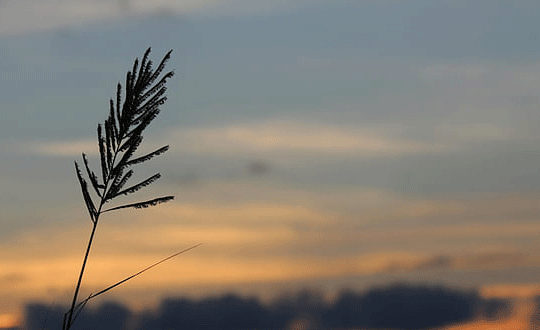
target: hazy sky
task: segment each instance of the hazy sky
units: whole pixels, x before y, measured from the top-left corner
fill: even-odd
[[[335,291],[342,286],[365,287],[375,283],[402,279],[468,286],[514,283],[536,284],[540,279],[540,189],[540,4],[536,1],[426,1],[256,0],[120,1],[76,0],[68,1],[0,1],[0,287],[0,322],[7,324],[27,299],[66,303],[76,281],[90,227],[72,164],[85,151],[97,167],[96,125],[107,117],[108,101],[134,61],[150,45],[155,63],[170,49],[174,50],[168,67],[175,70],[161,114],[148,129],[144,147],[149,150],[169,143],[171,150],[160,158],[139,168],[140,175],[161,171],[163,179],[140,194],[145,196],[176,195],[175,201],[150,210],[120,212],[102,217],[83,286],[83,295],[108,285],[180,249],[202,241],[203,245],[117,290],[113,296],[139,307],[163,296],[198,295],[221,291],[263,292],[282,288],[312,285]]]

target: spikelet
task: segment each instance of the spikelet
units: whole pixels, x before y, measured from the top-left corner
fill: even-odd
[[[98,203],[94,203],[90,195],[85,181],[76,163],[77,172],[84,199],[93,221],[98,220],[100,212],[110,211],[128,207],[143,208],[172,200],[174,196],[167,196],[144,202],[134,203],[102,210],[102,205],[120,195],[125,195],[133,193],[149,185],[161,177],[159,173],[128,188],[124,188],[134,173],[129,167],[142,163],[164,153],[169,149],[168,145],[142,156],[134,157],[143,139],[142,133],[160,112],[159,108],[166,100],[166,81],[175,74],[171,71],[166,73],[157,81],[163,71],[172,51],[168,52],[162,60],[155,71],[152,71],[152,61],[148,60],[151,48],[147,48],[140,62],[136,59],[131,70],[126,74],[126,87],[125,98],[122,105],[122,87],[119,82],[117,86],[116,105],[112,98],[109,103],[109,115],[103,124],[98,124],[97,130],[101,169],[101,183],[94,172],[90,169],[86,155],[83,153],[83,160],[89,180],[95,193],[100,199]]]

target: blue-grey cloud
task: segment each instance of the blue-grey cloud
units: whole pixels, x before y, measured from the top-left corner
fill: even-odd
[[[468,321],[476,317],[492,319],[499,313],[510,314],[510,305],[508,301],[500,299],[483,299],[473,290],[467,291],[433,286],[398,283],[390,286],[370,288],[367,292],[361,293],[350,290],[343,290],[333,302],[328,302],[320,292],[305,289],[291,295],[285,295],[267,305],[263,304],[256,298],[245,298],[232,294],[197,301],[185,298],[164,298],[156,311],[144,311],[137,315],[132,315],[126,307],[113,303],[107,303],[83,313],[77,325],[82,329],[121,329],[130,322],[137,329],[285,329],[295,329],[300,326],[312,328],[389,328],[412,329],[437,327],[454,323]],[[25,317],[28,330],[40,329],[47,313],[47,325],[52,326],[61,321],[62,309],[58,307],[50,307],[37,303],[27,304]]]

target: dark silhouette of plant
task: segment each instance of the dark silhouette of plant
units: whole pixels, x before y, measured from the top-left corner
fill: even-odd
[[[86,264],[100,216],[104,213],[125,208],[145,208],[172,200],[175,196],[166,196],[148,200],[105,208],[105,204],[110,202],[118,196],[131,194],[149,185],[161,177],[158,173],[138,183],[126,186],[133,173],[132,166],[149,160],[165,152],[169,149],[168,145],[142,156],[134,157],[135,153],[143,140],[142,134],[145,129],[160,112],[159,107],[168,99],[165,95],[167,79],[173,76],[173,71],[167,72],[160,77],[170,56],[172,50],[166,54],[157,68],[153,71],[152,62],[148,58],[151,49],[147,48],[139,67],[138,59],[135,60],[132,70],[127,72],[125,98],[122,103],[121,83],[117,85],[116,103],[111,98],[109,115],[103,125],[99,123],[97,129],[101,168],[100,176],[90,169],[87,157],[83,152],[82,159],[94,196],[93,198],[90,193],[87,182],[82,173],[79,164],[75,162],[76,173],[81,187],[83,197],[93,225],[70,309],[65,314],[63,324],[63,330],[70,329],[75,319],[89,300],[117,286],[155,266],[194,247],[176,253],[113,285],[97,293],[91,295],[77,304],[77,300]]]

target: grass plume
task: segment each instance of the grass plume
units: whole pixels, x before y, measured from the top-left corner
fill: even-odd
[[[96,293],[77,303],[82,280],[91,247],[100,217],[104,213],[126,208],[144,208],[166,202],[171,201],[175,196],[165,196],[143,201],[119,205],[105,206],[119,196],[132,194],[161,178],[159,172],[140,182],[127,186],[133,174],[133,166],[147,161],[165,152],[169,149],[168,145],[142,156],[134,157],[143,139],[142,133],[160,112],[160,107],[166,100],[166,81],[174,75],[173,71],[162,74],[172,51],[168,52],[154,71],[152,61],[148,59],[151,50],[149,47],[144,54],[140,63],[135,59],[132,70],[127,72],[125,84],[125,94],[122,98],[122,86],[118,82],[116,100],[110,99],[109,115],[103,124],[98,124],[97,131],[101,170],[97,174],[91,169],[86,154],[82,154],[83,163],[86,174],[85,176],[79,165],[75,160],[76,175],[80,185],[84,201],[93,225],[71,305],[64,317],[63,330],[67,330],[71,328],[75,319],[89,300],[115,287],[165,261],[197,246],[180,251],[107,288]]]

